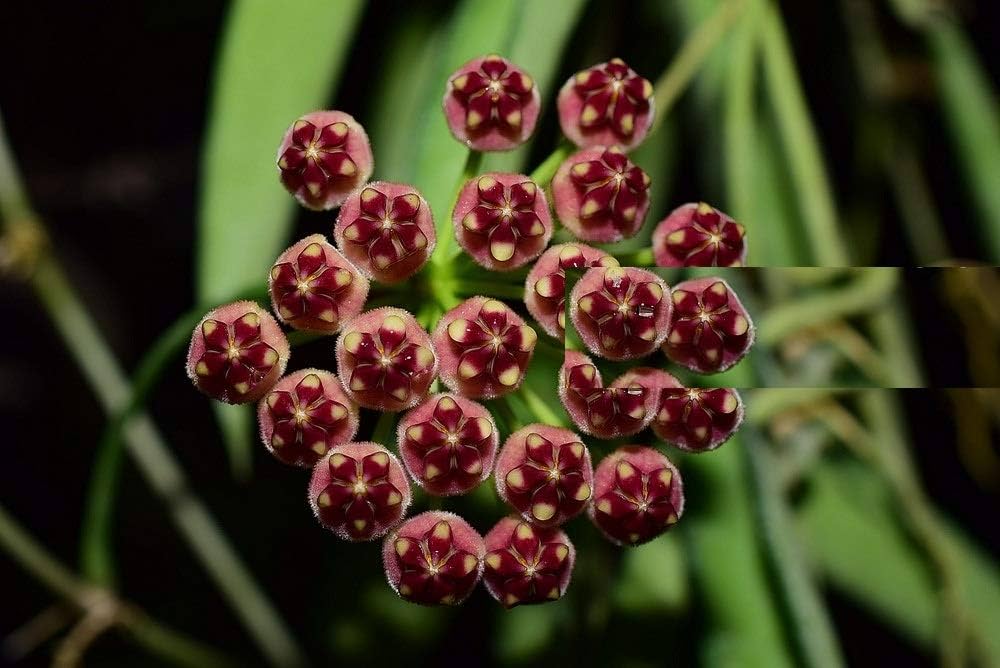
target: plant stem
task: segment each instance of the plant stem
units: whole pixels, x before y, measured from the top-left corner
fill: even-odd
[[[436,228],[437,244],[431,262],[430,270],[427,274],[430,291],[442,309],[446,311],[458,304],[459,300],[451,289],[454,273],[454,260],[451,246],[454,236],[451,211],[440,214]],[[484,155],[481,151],[469,150],[464,168],[457,181],[452,199],[453,207],[464,184],[479,172]]]
[[[552,179],[562,162],[566,160],[576,149],[567,139],[563,138],[552,153],[532,171],[529,177],[535,184],[544,189],[548,188]]]
[[[214,666],[231,665],[229,660],[213,648],[208,647],[152,619],[131,605],[119,600],[110,592],[81,580],[56,559],[28,533],[0,505],[0,545],[22,568],[55,594],[65,599],[84,612],[98,606],[108,607],[116,612],[114,621],[131,634],[138,644],[160,657],[176,663],[191,666]]]
[[[780,481],[777,476],[777,459],[754,427],[748,427],[741,435],[746,442],[744,459],[748,469],[748,476],[753,486],[759,525],[762,529],[761,536],[772,577],[776,581],[782,601],[790,619],[790,631],[803,664],[815,668],[835,668],[845,665],[831,622],[814,579],[801,552],[795,531],[793,518]]]
[[[648,267],[655,266],[653,251],[652,247],[647,247],[635,252],[616,256],[622,266]]]
[[[202,502],[190,490],[183,471],[147,413],[138,413],[124,428],[130,454],[152,488],[164,501],[175,524],[269,661],[276,665],[301,665],[303,656],[280,616],[259,587]],[[110,414],[126,406],[132,393],[126,376],[52,253],[45,253],[30,274],[30,281],[41,303],[104,409]],[[20,225],[33,227],[41,239],[47,238],[43,225],[31,209],[24,191],[0,120],[0,209],[7,221],[14,220]]]
[[[775,112],[803,218],[816,263],[825,266],[841,266],[849,264],[848,253],[838,228],[835,204],[823,161],[820,145],[809,114],[808,107],[795,68],[794,60],[777,3],[769,2],[763,19],[762,42],[765,80]]]

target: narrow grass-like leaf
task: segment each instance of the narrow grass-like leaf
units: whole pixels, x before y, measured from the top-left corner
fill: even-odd
[[[932,22],[927,33],[938,85],[938,91],[944,114],[968,188],[979,216],[975,219],[979,224],[981,240],[987,245],[983,249],[984,259],[993,262],[1000,262],[1000,159],[1000,108],[996,105],[997,94],[978,60],[971,44],[958,25],[948,20]]]
[[[762,29],[762,40],[766,88],[775,112],[791,175],[795,184],[801,212],[816,264],[827,266],[839,266],[850,264],[844,240],[839,231],[834,197],[823,160],[822,151],[795,68],[794,59],[779,8],[772,1],[766,9]]]

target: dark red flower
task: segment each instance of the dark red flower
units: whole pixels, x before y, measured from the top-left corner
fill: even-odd
[[[373,160],[368,138],[363,128],[348,114],[338,111],[318,111],[307,114],[293,123],[286,133],[279,148],[277,162],[283,185],[304,205],[310,209],[325,210],[339,206],[350,192],[370,177],[373,167]]]
[[[625,545],[637,545],[653,539],[676,523],[683,511],[684,500],[681,479],[676,469],[666,457],[654,449],[640,446],[629,446],[620,448],[600,462],[595,473],[594,503],[590,511],[591,520],[612,541]]]
[[[408,471],[415,481],[430,493],[440,495],[465,494],[489,476],[494,462],[499,437],[497,429],[488,411],[482,405],[465,398],[446,394],[432,396],[401,419],[398,429],[398,439],[401,457]]]
[[[376,182],[368,185],[346,200],[334,228],[334,236],[345,255],[370,277],[385,283],[396,283],[410,277],[426,264],[435,245],[436,236],[429,206],[422,196],[410,186],[403,184]]]
[[[355,435],[358,425],[357,406],[346,395],[337,377],[328,372],[317,369],[305,369],[283,377],[258,405],[258,419],[262,441],[270,452],[285,463],[302,466],[311,466],[336,445],[350,441]]]
[[[656,265],[665,267],[688,266],[702,267],[711,266],[741,266],[745,263],[747,251],[744,227],[724,213],[705,203],[690,203],[677,208],[659,224],[653,233],[652,242]]]
[[[552,181],[552,190],[555,210],[561,223],[580,240],[605,243],[617,241],[634,236],[644,222],[649,206],[649,177],[618,148],[592,147],[574,154],[561,165]]]
[[[618,261],[612,256],[598,249],[578,243],[566,243],[552,246],[541,255],[526,278],[524,302],[528,310],[548,334],[561,340],[564,336],[565,324],[565,270],[601,266],[605,267],[618,266]]]
[[[187,373],[199,390],[218,400],[233,404],[256,401],[275,384],[283,372],[288,359],[289,349],[287,339],[271,315],[252,302],[242,301],[219,307],[208,313],[194,330],[188,352]]]
[[[653,118],[653,86],[649,81],[641,77],[619,58],[615,58],[579,72],[569,79],[560,91],[558,98],[559,118],[564,134],[579,146],[608,145],[620,144],[627,149],[637,146],[645,137]]]
[[[715,449],[727,440],[738,430],[744,415],[743,403],[738,392],[731,388],[680,388],[666,389],[661,390],[659,409],[652,424],[653,431],[661,439],[684,450],[699,452]]]
[[[571,578],[575,557],[575,551],[568,537],[560,529],[536,527],[514,518],[507,517],[500,520],[485,537],[486,550],[484,574],[484,582],[489,593],[507,609],[518,605],[542,603],[559,599],[565,591]]]
[[[411,500],[409,484],[400,462],[384,447],[373,442],[340,444],[329,455],[316,463],[310,484],[310,502],[320,523],[344,539],[352,541],[372,540],[385,534],[402,519]]]
[[[589,453],[586,447],[574,433],[564,429],[540,424],[533,424],[519,430],[510,436],[502,448],[498,458],[495,476],[498,494],[528,521],[539,526],[556,526],[578,514],[584,509],[592,494],[592,470]]]
[[[457,605],[466,599],[478,582],[482,572],[482,559],[485,551],[482,537],[463,519],[451,513],[430,510],[404,522],[383,544],[383,561],[390,586],[405,600],[424,605]]]
[[[343,322],[357,315],[363,307],[369,288],[368,280],[357,273],[352,264],[345,258],[318,233],[301,240],[283,253],[271,269],[269,287],[273,307],[282,321],[297,329],[325,332],[337,331]]]
[[[754,338],[754,329],[749,317],[736,295],[721,278],[703,278],[686,281],[676,286],[672,294],[674,309],[669,335],[662,349],[671,360],[700,373],[717,373],[729,368],[741,359],[749,351]]]
[[[533,132],[539,112],[539,95],[533,79],[516,66],[498,55],[489,55],[469,61],[450,77],[443,103],[446,119],[453,136],[474,150],[485,151],[509,150],[524,142]]]
[[[493,398],[510,392],[517,388],[523,380],[537,340],[536,332],[503,302],[483,297],[472,297],[442,317],[432,339],[441,356],[441,378],[452,391],[467,397]]]
[[[415,406],[425,395],[436,373],[437,359],[429,337],[410,314],[400,309],[385,307],[364,313],[348,323],[337,343],[336,353],[339,373],[346,389],[359,405],[380,410],[401,410]]]
[[[590,268],[574,287],[571,293],[571,317],[581,339],[591,352],[611,360],[635,359],[649,354],[657,348],[666,336],[671,310],[670,301],[663,298],[669,287],[652,272],[632,267]]]

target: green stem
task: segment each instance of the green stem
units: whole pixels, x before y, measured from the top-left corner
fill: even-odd
[[[121,627],[128,631],[137,643],[161,658],[180,665],[195,666],[218,666],[233,665],[226,657],[217,651],[170,628],[142,613],[137,609],[116,599],[111,592],[94,586],[79,578],[56,559],[28,533],[0,505],[0,546],[27,572],[55,594],[69,601],[83,611],[103,602],[112,604],[119,612],[116,620]]]
[[[774,108],[805,226],[817,264],[825,266],[841,266],[849,264],[848,252],[838,229],[836,210],[833,195],[823,161],[820,145],[796,71],[793,57],[783,22],[777,4],[771,2],[765,12],[762,28],[762,43],[766,85]]]
[[[518,392],[525,403],[528,407],[540,421],[546,424],[556,426],[565,426],[567,422],[566,416],[557,414],[526,382],[521,387]]]
[[[458,304],[459,300],[452,289],[454,270],[454,261],[452,247],[454,232],[450,211],[440,216],[436,227],[437,243],[428,274],[430,292],[442,310],[447,311]],[[469,150],[464,168],[457,181],[452,199],[453,207],[464,184],[478,173],[481,167],[484,155],[481,151]]]
[[[778,476],[777,458],[755,429],[751,427],[741,432],[746,444],[744,457],[752,487],[764,551],[772,577],[776,582],[783,605],[790,620],[788,626],[803,664],[812,668],[836,668],[845,664],[833,627],[814,578],[808,567],[797,539],[792,512]]]

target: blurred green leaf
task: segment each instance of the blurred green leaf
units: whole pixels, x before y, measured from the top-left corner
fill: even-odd
[[[283,3],[240,0],[231,7],[216,72],[202,165],[197,252],[196,287],[197,301],[225,301],[257,279],[264,283],[267,269],[288,239],[296,205],[278,181],[274,156],[283,132],[299,115],[325,106],[337,84],[363,4],[360,0],[302,0],[293,8]]]
[[[523,606],[507,611],[500,611],[499,616],[495,652],[502,662],[514,665],[521,665],[542,653],[555,634],[558,610],[554,604],[537,606]]]
[[[988,75],[979,63],[972,45],[958,25],[949,20],[937,20],[930,24],[927,34],[935,67],[939,96],[945,116],[968,187],[980,216],[976,219],[980,226],[981,236],[987,247],[982,251],[986,259],[1000,263],[1000,160],[1000,108],[996,105],[997,93],[992,86]]]
[[[658,613],[680,609],[685,606],[689,595],[687,566],[682,547],[676,535],[671,532],[639,548],[626,550],[622,558],[620,575],[614,589],[615,602],[618,607],[629,613]]]
[[[698,516],[682,525],[690,552],[688,560],[692,568],[698,591],[712,621],[703,650],[704,663],[714,666],[758,666],[772,668],[794,665],[782,628],[780,614],[766,575],[765,565],[757,543],[758,526],[751,511],[752,503],[749,487],[741,461],[743,442],[737,437],[709,456],[685,456],[681,462],[682,473],[693,472],[700,488]]]

